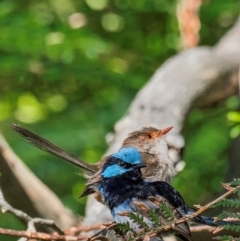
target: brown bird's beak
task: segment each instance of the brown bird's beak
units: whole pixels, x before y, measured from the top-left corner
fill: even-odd
[[[140,169],[148,166],[144,163],[140,163],[138,164],[133,166],[134,169]]]
[[[168,133],[173,127],[174,126],[171,126],[166,128],[160,131],[162,131],[162,135],[163,133],[164,135]]]

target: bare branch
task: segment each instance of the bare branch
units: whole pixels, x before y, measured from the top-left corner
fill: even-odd
[[[194,226],[190,227],[190,231],[193,232],[201,232],[205,231],[213,233],[212,232],[217,228],[215,227],[214,227],[206,225],[200,225],[198,226]]]
[[[95,224],[97,225],[83,226],[76,227],[72,227],[69,229],[65,230],[65,234],[72,234],[70,235],[76,234],[82,232],[86,232],[94,230],[98,230],[106,228],[106,224]]]
[[[1,188],[0,189],[0,204],[1,210],[3,213],[8,212],[13,214],[21,219],[26,222],[29,222],[31,219],[31,217],[27,214],[21,211],[22,210],[15,209],[7,202],[6,201],[4,198]]]
[[[2,192],[7,202],[16,208],[21,210],[26,213],[27,213],[32,217],[42,217],[40,218],[55,220],[58,226],[64,229],[75,225],[79,225],[81,218],[73,213],[63,205],[57,196],[45,185],[33,174],[15,154],[8,145],[2,136],[0,134],[0,168],[1,172],[0,185]],[[26,216],[25,221],[30,217]],[[5,206],[6,210],[10,207]],[[40,195],[36,195],[37,192]],[[22,219],[24,218],[23,214]]]
[[[20,210],[13,208],[4,198],[1,188],[0,189],[0,206],[3,213],[8,212],[13,214],[21,219],[26,222],[27,222],[28,226],[28,232],[29,230],[34,231],[36,231],[35,225],[38,224],[39,224],[51,227],[52,228],[58,232],[60,234],[64,234],[64,232],[55,224],[53,220],[49,220],[40,218],[33,218],[24,212]]]
[[[19,237],[25,237],[29,239],[44,240],[52,240],[67,241],[71,240],[72,241],[85,240],[89,238],[88,236],[69,236],[65,235],[49,234],[38,232],[34,232],[22,231],[7,229],[0,228],[0,234],[5,235]]]

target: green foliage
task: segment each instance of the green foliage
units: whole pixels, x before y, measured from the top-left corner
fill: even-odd
[[[144,217],[142,215],[135,213],[129,213],[129,215],[128,215],[131,220],[139,226],[139,228],[143,228],[145,232],[146,231],[149,230],[149,226],[144,222]]]
[[[227,199],[223,199],[219,201],[214,205],[212,207],[214,208],[220,206],[226,207],[230,207],[239,208],[240,206],[240,202],[239,200]],[[221,220],[221,219],[232,218],[240,219],[240,214],[235,212],[231,212],[223,210],[223,211],[217,218]],[[235,232],[240,232],[240,226],[239,224],[231,223],[229,220],[229,224],[222,226],[224,229],[228,230],[237,231]],[[233,240],[231,239],[224,239],[228,237],[226,236],[218,236],[218,240]],[[233,181],[234,183],[239,182],[239,178],[237,181]],[[222,237],[223,237],[223,239],[219,239]]]
[[[214,208],[220,206],[226,207],[230,207],[239,208],[240,206],[240,202],[238,199],[232,200],[234,199],[228,199],[224,198],[224,199],[218,201],[218,202],[211,206],[212,207]],[[231,212],[224,210],[222,212],[217,218],[219,220],[230,218],[240,219],[240,214],[236,212]],[[227,230],[231,230],[233,231],[240,232],[240,224],[229,221],[229,224],[223,225],[222,227]],[[234,179],[233,181],[229,183],[232,187],[236,188],[235,192],[232,193],[238,193],[236,194],[240,195],[240,191],[239,193],[240,188],[239,183],[240,185],[240,179],[238,178],[239,179]],[[240,240],[239,238],[235,238],[231,236],[219,236],[214,239],[221,240]]]
[[[220,215],[219,214],[217,218],[221,220],[221,219],[228,218],[235,218],[240,219],[240,213],[234,213],[223,210],[223,211]]]
[[[114,124],[126,111],[129,104],[137,92],[164,61],[178,51],[180,38],[176,16],[176,1],[145,0],[141,1],[116,0],[112,1],[101,0],[70,1],[66,0],[56,1],[33,1],[1,0],[0,5],[0,70],[1,87],[0,92],[0,129],[15,151],[41,180],[45,183],[60,197],[63,202],[77,213],[84,214],[85,200],[78,200],[79,194],[84,187],[84,178],[72,174],[80,171],[69,165],[22,142],[10,128],[11,123],[17,122],[38,133],[72,153],[90,162],[99,161],[107,146],[104,138],[107,133],[112,131]],[[226,168],[229,128],[225,118],[226,113],[219,113],[217,107],[216,110],[206,111],[191,114],[186,131],[187,150],[184,157],[188,166],[175,181],[175,185],[190,203],[202,202],[196,199],[201,192],[202,199],[209,198],[220,190],[218,183],[223,180]],[[238,0],[205,1],[200,12],[202,26],[200,36],[202,45],[214,45],[232,25],[238,16]],[[1,214],[0,223],[1,228],[6,221]],[[206,168],[207,164],[213,168]]]
[[[188,204],[202,203],[214,198],[221,190],[219,183],[224,182],[228,170],[229,154],[229,147],[232,141],[231,137],[232,123],[228,120],[227,116],[229,112],[234,111],[240,107],[239,96],[232,96],[224,103],[220,104],[214,108],[208,109],[194,109],[189,115],[184,128],[185,146],[183,155],[183,159],[186,164],[184,171],[179,174],[179,179],[174,179],[174,185],[181,193]],[[191,190],[191,195],[189,195],[189,190]],[[199,197],[199,193],[201,193],[201,197]],[[189,185],[182,185],[186,183]]]
[[[149,219],[153,224],[155,226],[160,225],[162,224],[160,215],[157,215],[159,214],[155,211],[157,210],[150,209],[148,213],[149,215]]]
[[[136,238],[137,234],[134,229],[132,229],[129,223],[130,222],[125,222],[127,223],[121,223],[117,224],[116,228],[115,229],[117,232],[118,233],[122,235],[128,233],[126,232],[130,232],[134,238],[135,236]]]
[[[236,187],[236,191],[235,189],[234,193],[240,196],[240,187],[239,189],[240,185],[240,179],[235,179],[229,184],[233,187]]]
[[[149,209],[147,212],[148,219],[152,222],[152,226],[151,227],[146,223],[143,215],[136,213],[131,212],[126,215],[132,220],[132,221],[135,225],[139,227],[140,232],[138,233],[132,229],[130,223],[128,222],[120,224],[117,225],[117,229],[116,231],[121,235],[126,237],[127,234],[127,240],[142,240],[145,236],[155,232],[157,233],[162,227],[168,223],[163,223],[161,222],[161,218],[167,219],[169,222],[170,225],[171,221],[174,221],[174,212],[170,208],[165,202],[160,202],[159,207],[160,208],[154,209]],[[163,217],[160,216],[163,215]]]
[[[239,98],[237,96],[235,97],[230,98],[229,104],[230,104],[232,108],[231,109],[227,115],[227,118],[231,126],[230,136],[233,138],[235,138],[240,135],[240,114],[239,110],[240,102]]]
[[[186,141],[183,155],[183,159],[186,163],[185,171],[180,172],[179,177],[173,180],[173,183],[177,190],[181,193],[185,200],[189,205],[193,205],[197,203],[203,203],[214,198],[214,196],[218,195],[221,190],[221,186],[219,184],[224,181],[228,164],[229,154],[228,149],[230,144],[229,127],[226,119],[226,115],[229,109],[219,106],[213,109],[208,109],[202,110],[196,109],[190,113],[184,129],[184,136]],[[191,194],[190,196],[189,190],[191,190]],[[200,192],[202,196],[198,196]]]
[[[228,224],[230,225],[224,225],[224,229],[228,230],[237,231],[235,232],[240,232],[240,225]]]
[[[230,182],[230,185],[234,187],[239,186],[240,184],[240,178],[236,178],[238,179],[232,179],[234,180]],[[238,190],[238,189],[237,188],[237,190]]]
[[[231,199],[227,199],[225,198],[221,200],[212,206],[214,208],[219,206],[228,207],[232,207],[239,208],[240,206],[240,200],[236,199],[235,200]]]
[[[219,236],[212,238],[216,240],[227,241],[240,241],[240,238],[238,238],[228,235],[222,235],[224,236]]]
[[[165,217],[165,219],[166,217],[168,221],[170,221],[174,220],[174,215],[173,210],[171,210],[169,206],[164,202],[161,202],[160,206],[160,210],[164,213]]]

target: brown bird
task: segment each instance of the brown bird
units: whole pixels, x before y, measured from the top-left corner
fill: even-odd
[[[147,167],[142,170],[144,179],[155,181],[163,181],[170,182],[176,173],[173,163],[169,158],[168,153],[168,148],[167,144],[165,140],[165,134],[169,132],[173,127],[168,127],[164,129],[160,130],[153,127],[145,127],[140,130],[132,132],[128,136],[123,142],[121,148],[129,146],[135,147],[140,153],[142,157],[143,162],[147,164]],[[80,159],[73,155],[66,152],[49,141],[43,138],[27,129],[13,123],[12,128],[28,141],[27,142],[36,147],[47,152],[56,156],[81,168],[88,177],[87,185],[81,196],[82,197],[94,193],[94,184],[99,181],[100,175],[100,171],[106,160],[108,156],[104,158],[96,164],[90,164]]]

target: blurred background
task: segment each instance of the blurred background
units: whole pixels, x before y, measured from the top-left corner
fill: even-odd
[[[96,162],[101,158],[107,148],[106,135],[112,132],[116,121],[123,116],[137,92],[144,85],[163,62],[184,48],[193,47],[197,44],[213,46],[236,21],[240,8],[238,0],[215,0],[195,1],[199,8],[198,17],[192,30],[195,37],[188,43],[184,42],[183,32],[180,33],[181,19],[177,13],[179,1],[173,0],[77,0],[20,1],[12,0],[1,0],[0,5],[0,130],[13,149],[32,171],[59,196],[63,203],[77,213],[84,215],[85,199],[77,199],[83,188],[85,179],[76,174],[79,170],[25,143],[9,126],[13,123],[17,123],[37,133],[70,152],[90,162]],[[184,153],[185,168],[175,179],[173,184],[182,194],[189,204],[210,201],[213,196],[221,192],[220,182],[224,182],[228,166],[228,152],[231,140],[239,135],[240,114],[236,110],[239,104],[238,97],[233,97],[210,109],[194,110],[190,113],[183,133],[186,140],[186,147]],[[26,227],[9,214],[0,215],[0,227],[20,229]]]

